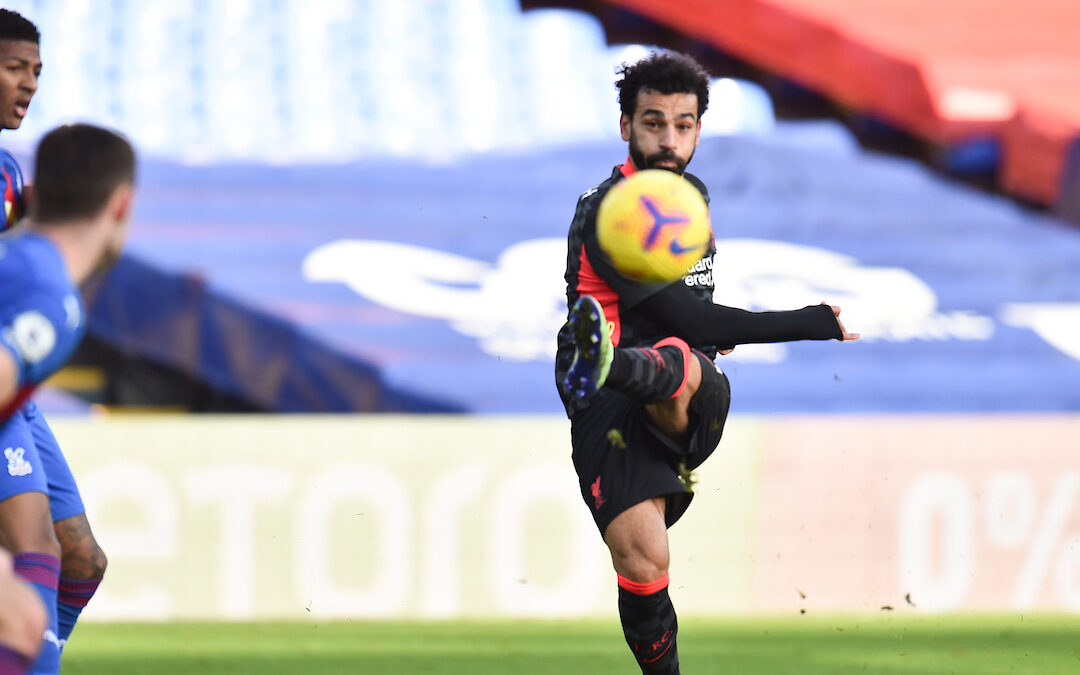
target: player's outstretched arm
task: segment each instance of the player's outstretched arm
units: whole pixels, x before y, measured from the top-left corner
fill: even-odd
[[[660,324],[671,328],[673,333],[691,344],[715,345],[723,351],[741,344],[768,343],[803,340],[854,340],[859,336],[844,329],[838,318],[840,308],[825,304],[808,306],[797,310],[770,312],[754,312],[703,301],[681,284],[676,283],[668,286],[641,301],[637,308]]]

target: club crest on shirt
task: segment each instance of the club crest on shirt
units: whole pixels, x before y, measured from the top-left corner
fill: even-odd
[[[10,446],[4,450],[4,455],[8,463],[7,469],[9,474],[16,477],[32,474],[33,468],[29,461],[25,459],[25,449],[21,447],[14,448]]]

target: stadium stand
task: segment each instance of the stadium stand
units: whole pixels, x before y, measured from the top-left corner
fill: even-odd
[[[348,161],[366,157],[403,157],[441,163],[479,152],[518,150],[618,137],[617,118],[612,122],[614,64],[644,48],[607,45],[601,22],[583,11],[521,10],[517,0],[492,0],[445,3],[225,3],[219,13],[201,11],[199,2],[151,3],[106,1],[40,3],[24,0],[8,4],[33,16],[49,35],[59,36],[42,44],[43,61],[50,65],[23,129],[5,140],[5,147],[27,152],[41,133],[66,119],[88,119],[124,130],[144,153],[194,165],[233,162],[303,163]],[[730,80],[719,94],[732,102],[722,131],[767,130],[773,116],[767,96],[748,82],[735,89]]]
[[[1069,0],[1038,0],[1022,3],[1000,0],[891,0],[869,3],[856,0],[673,0],[661,4],[652,0],[601,0],[588,6],[611,5],[629,10],[821,92],[844,105],[881,118],[947,149],[946,164],[960,165],[974,161],[1000,162],[999,183],[1006,192],[1044,205],[1058,206],[1075,199],[1075,182],[1066,181],[1066,154],[1080,136],[1080,49],[1069,27],[1080,21],[1080,5]],[[1000,152],[986,151],[986,142],[999,146]]]

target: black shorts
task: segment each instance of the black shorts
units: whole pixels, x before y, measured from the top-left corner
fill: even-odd
[[[588,407],[575,413],[571,418],[572,456],[582,495],[602,535],[615,517],[636,504],[657,497],[666,497],[665,521],[669,528],[685,513],[693,497],[692,486],[684,482],[690,471],[701,465],[716,448],[722,435],[730,404],[730,387],[726,376],[706,357],[695,351],[702,367],[702,383],[689,404],[690,437],[682,442],[672,439],[652,424],[642,404],[616,390],[603,388],[593,396]]]

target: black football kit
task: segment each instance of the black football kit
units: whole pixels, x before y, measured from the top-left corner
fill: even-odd
[[[636,282],[618,273],[600,248],[596,237],[596,217],[601,200],[612,186],[635,172],[630,160],[614,169],[610,178],[580,196],[568,236],[566,279],[568,308],[582,295],[589,295],[599,302],[610,327],[612,344],[617,348],[649,348],[673,337],[685,341],[702,364],[702,382],[690,404],[690,429],[686,439],[674,440],[651,424],[640,399],[606,386],[587,399],[571,397],[561,385],[574,357],[575,348],[569,322],[559,331],[555,373],[557,385],[572,426],[573,458],[583,496],[602,535],[615,516],[640,502],[663,495],[667,499],[666,520],[669,527],[686,511],[692,497],[687,474],[710,455],[720,440],[730,401],[729,381],[713,362],[719,350],[742,344],[804,340],[843,339],[838,323],[829,306],[815,305],[792,311],[756,312],[713,304],[715,243],[711,244],[701,259],[677,282],[656,284]],[[709,201],[705,185],[690,173],[683,176]]]

